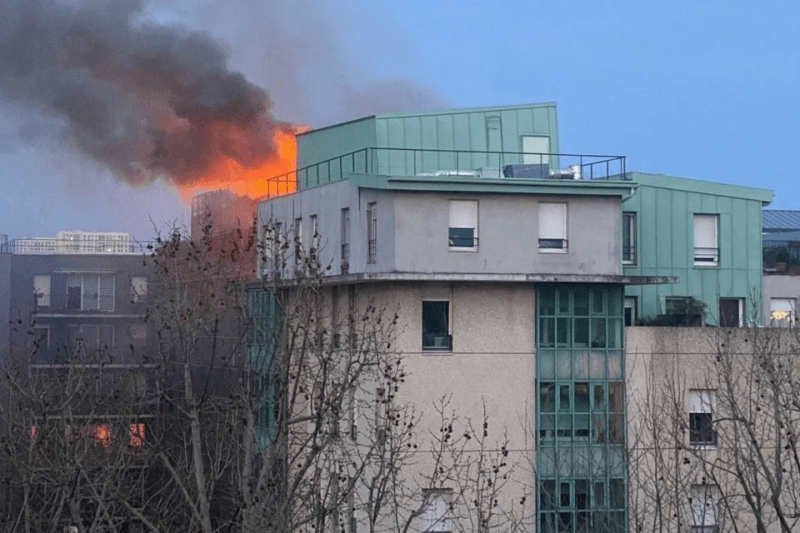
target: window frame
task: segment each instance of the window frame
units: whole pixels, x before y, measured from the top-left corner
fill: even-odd
[[[623,325],[626,327],[636,326],[638,300],[636,296],[623,296]],[[629,324],[626,323],[627,316],[626,315],[626,310],[631,308],[631,323]]]
[[[451,353],[453,349],[452,330],[452,310],[451,299],[435,298],[426,298],[422,300],[422,316],[421,333],[422,351],[427,352],[438,353],[447,352]],[[445,311],[446,315],[445,317],[447,332],[445,335],[437,333],[426,333],[426,304],[441,303],[446,304]],[[426,335],[437,337],[444,337],[446,344],[442,345],[435,344],[426,345]]]
[[[451,512],[453,493],[452,489],[444,488],[436,488],[434,489],[423,489],[424,502],[422,510],[420,514],[420,531],[423,533],[450,533],[453,531],[452,522],[452,514]],[[444,512],[440,517],[437,513],[438,502],[440,502]]]
[[[622,233],[623,237],[622,242],[622,264],[630,266],[637,264],[637,256],[636,252],[637,238],[637,227],[636,223],[637,219],[637,212],[623,212],[622,223]],[[628,258],[626,260],[626,251],[625,240],[626,234],[629,242]],[[628,223],[625,221],[631,221]]]
[[[349,207],[341,208],[340,223],[340,263],[343,271],[348,269],[350,256],[350,242],[351,228],[350,211]]]
[[[549,254],[565,254],[569,252],[568,235],[568,202],[538,202],[538,252]],[[561,206],[561,212],[559,216],[562,220],[559,222],[553,221],[547,222],[546,215],[555,213],[546,213],[545,209],[552,209],[549,207],[545,208],[544,206]],[[560,229],[551,235],[551,228],[544,228],[545,224],[555,226],[557,223]],[[560,241],[560,247],[548,245],[556,242],[554,241]]]
[[[448,250],[451,252],[477,252],[479,248],[479,200],[467,199],[450,199],[448,203]],[[455,243],[466,237],[454,236],[454,230],[472,230],[472,246],[463,246]],[[471,220],[464,222],[460,221],[459,218],[467,218]]]
[[[294,261],[296,266],[300,265],[302,258],[302,249],[304,244],[303,239],[303,230],[302,217],[296,217],[294,220]]]
[[[718,267],[720,264],[719,229],[719,214],[709,213],[694,213],[693,218],[694,246],[693,251],[693,264],[697,267]],[[713,219],[714,227],[713,247],[698,247],[698,240],[699,232],[702,228],[698,226],[699,221],[709,220]],[[701,250],[706,250],[706,252],[701,252]]]
[[[38,274],[33,276],[33,282],[34,296],[36,300],[36,307],[49,307],[51,304],[52,279],[50,274]]]
[[[697,449],[716,449],[718,445],[718,434],[714,426],[714,415],[716,400],[716,390],[710,389],[689,389],[689,406],[688,410],[689,418],[689,445]],[[705,420],[705,423],[696,421]]]
[[[770,298],[769,305],[769,315],[768,315],[770,327],[784,327],[793,328],[796,322],[796,317],[797,303],[795,298]],[[788,305],[776,308],[775,303],[782,302],[788,303]],[[780,313],[787,313],[787,316],[783,316],[777,317],[773,315],[777,312]],[[782,307],[789,307],[788,310],[780,308]]]
[[[147,295],[148,281],[147,276],[131,276],[131,303],[143,303]]]
[[[711,484],[693,484],[690,489],[692,518],[692,523],[690,527],[691,533],[716,533],[718,530],[718,524],[716,518],[717,511],[716,507],[719,500],[719,486]]]
[[[368,202],[366,212],[367,220],[367,264],[375,264],[377,260],[377,202]]]
[[[744,315],[745,309],[744,298],[732,297],[718,297],[719,319],[719,326],[722,327],[740,328],[744,327]],[[738,314],[738,324],[734,326],[728,325],[722,326],[723,321],[722,302],[731,302],[736,301],[738,308],[737,310]]]
[[[108,313],[115,311],[116,303],[116,277],[113,273],[103,272],[72,272],[67,274],[66,289],[66,303],[65,307],[69,310],[89,311],[93,312]],[[69,302],[69,283],[71,277],[76,277],[80,279],[80,305],[77,307],[70,307]],[[90,306],[90,302],[87,298],[87,291],[92,289],[87,283],[87,276],[96,277],[96,301]],[[102,289],[102,282],[105,278],[106,281],[110,280],[110,294]],[[112,305],[103,305],[104,301]]]

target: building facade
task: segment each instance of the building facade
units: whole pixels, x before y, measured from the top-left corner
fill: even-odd
[[[651,323],[661,316],[685,311],[688,297],[705,305],[703,323],[716,326],[739,327],[765,323],[760,304],[762,295],[761,209],[773,200],[773,193],[768,190],[660,175],[631,172],[628,177],[639,186],[636,192],[623,203],[623,270],[627,275],[672,276],[679,278],[676,284],[630,286],[626,288],[626,307],[627,323]]]

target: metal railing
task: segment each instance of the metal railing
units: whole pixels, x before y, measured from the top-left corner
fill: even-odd
[[[533,153],[527,152],[367,147],[299,168],[295,171],[268,178],[266,197],[279,196],[296,190],[299,185],[305,188],[342,180],[348,174],[357,173],[390,175],[490,179],[624,180],[630,180],[626,172],[626,160],[624,156],[552,153]]]
[[[8,253],[20,255],[50,255],[54,254],[75,255],[136,255],[151,252],[148,248],[149,242],[131,241],[110,241],[104,242],[42,238],[31,238],[27,239],[0,240],[0,253]]]

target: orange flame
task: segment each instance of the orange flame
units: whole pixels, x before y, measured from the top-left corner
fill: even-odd
[[[249,197],[253,199],[269,196],[277,196],[291,193],[296,190],[296,167],[297,145],[296,134],[306,131],[311,128],[303,125],[293,125],[294,132],[288,131],[275,131],[273,141],[277,149],[274,157],[253,168],[249,168],[230,158],[217,161],[204,176],[187,184],[179,186],[179,193],[182,201],[187,205],[195,195],[209,191],[226,189],[237,195]]]

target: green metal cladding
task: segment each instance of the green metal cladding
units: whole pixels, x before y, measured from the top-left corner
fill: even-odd
[[[637,318],[648,320],[665,313],[665,298],[673,296],[690,296],[707,303],[706,323],[719,325],[719,298],[735,298],[744,300],[743,314],[745,325],[750,322],[761,323],[760,301],[762,289],[761,211],[764,204],[773,201],[773,192],[768,190],[653,174],[633,172],[629,176],[639,185],[637,193],[623,203],[621,211],[636,213],[636,230],[635,263],[624,267],[624,274],[631,276],[678,276],[678,284],[626,286],[625,295],[637,299]],[[694,265],[694,218],[696,214],[718,215],[718,265]]]
[[[548,153],[559,153],[555,102],[525,105],[467,109],[424,113],[396,113],[370,117],[308,132],[298,137],[298,168],[303,168],[364,149],[375,149],[368,154],[358,154],[351,158],[338,159],[330,164],[299,172],[298,187],[303,189],[343,179],[348,171],[390,174],[411,174],[451,169],[478,169],[484,167],[500,168],[504,163],[515,163],[515,160],[496,161],[497,157],[473,152],[523,152],[523,136],[547,138]],[[454,151],[462,151],[466,153],[417,153],[417,161],[412,161],[413,152],[404,153],[403,149]],[[556,168],[559,161],[551,161],[551,167]]]
[[[274,292],[259,288],[247,290],[248,313],[250,325],[246,357],[255,389],[260,395],[256,407],[256,449],[262,450],[269,446],[273,438],[275,427],[275,394],[274,379],[277,350],[282,324],[282,313]]]

